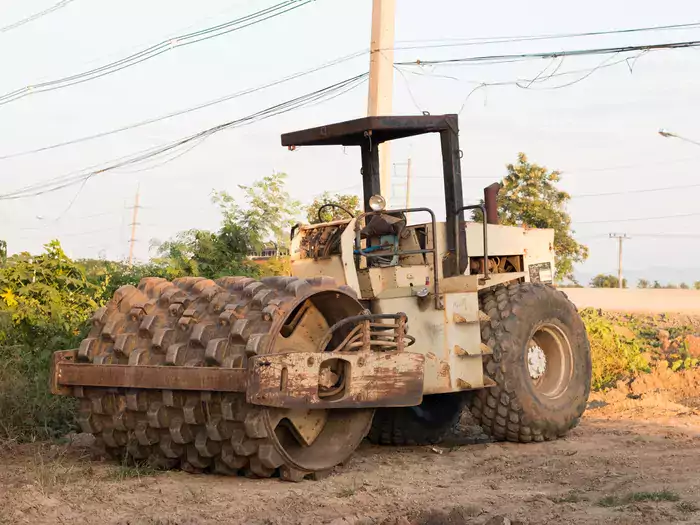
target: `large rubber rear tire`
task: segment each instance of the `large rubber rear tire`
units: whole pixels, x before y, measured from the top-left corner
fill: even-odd
[[[578,424],[585,409],[590,392],[591,376],[590,348],[585,327],[575,307],[563,293],[549,286],[538,283],[519,283],[482,292],[480,296],[481,310],[490,316],[490,322],[482,325],[482,340],[494,353],[484,359],[485,372],[497,385],[476,392],[471,401],[472,415],[493,439],[523,442],[552,440],[565,435]],[[529,364],[528,359],[541,360],[545,356],[544,362]]]

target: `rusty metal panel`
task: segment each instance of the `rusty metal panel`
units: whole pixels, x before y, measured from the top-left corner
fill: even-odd
[[[77,363],[61,361],[56,364],[53,380],[58,388],[69,386],[86,386],[177,390],[193,390],[235,392],[245,392],[247,369],[242,368],[232,369],[209,367],[194,367],[139,365],[101,365]]]
[[[59,383],[58,368],[59,363],[71,363],[75,361],[77,354],[77,350],[66,350],[64,351],[58,351],[53,353],[52,357],[49,382],[50,382],[50,390],[52,394],[68,396],[72,394],[72,388],[65,386],[63,386]]]
[[[407,352],[331,352],[317,353],[305,352],[253,357],[247,393],[247,401],[253,404],[286,408],[298,408],[302,407],[318,409],[335,408],[359,408],[413,406],[421,404],[423,392],[424,358],[422,354]],[[330,397],[319,397],[319,383],[324,384],[328,378],[321,372],[329,369],[322,366],[332,360],[343,361],[344,387]]]

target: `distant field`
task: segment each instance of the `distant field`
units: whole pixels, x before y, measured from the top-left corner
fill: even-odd
[[[700,290],[652,289],[622,289],[566,288],[562,289],[578,308],[593,307],[611,311],[634,312],[663,313],[668,312],[692,314],[700,314]]]

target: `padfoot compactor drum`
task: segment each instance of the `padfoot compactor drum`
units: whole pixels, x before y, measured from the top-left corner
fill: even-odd
[[[147,462],[157,467],[298,480],[319,477],[347,460],[363,439],[384,444],[409,445],[435,444],[460,432],[458,423],[466,411],[492,439],[525,442],[551,440],[564,435],[579,422],[589,396],[591,371],[590,350],[584,326],[574,306],[552,284],[554,272],[553,231],[498,225],[497,184],[485,189],[485,205],[463,206],[457,115],[370,117],[282,135],[283,146],[339,145],[361,147],[365,211],[357,217],[293,228],[291,234],[292,277],[201,279],[143,279],[138,286],[124,286],[92,317],[93,329],[78,349],[54,353],[52,392],[80,398],[79,423],[83,431],[93,434],[101,451],[121,461]],[[427,133],[439,134],[442,148],[446,219],[439,223],[429,207],[387,210],[379,193],[378,146],[382,142]],[[464,212],[480,208],[484,222],[464,222]]]

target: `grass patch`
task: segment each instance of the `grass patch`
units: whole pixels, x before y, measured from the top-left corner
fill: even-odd
[[[668,501],[675,502],[680,500],[680,496],[675,492],[667,490],[661,490],[663,491],[649,492],[644,491],[640,492],[635,492],[628,495],[628,497],[631,502],[654,501],[658,502],[661,501]]]
[[[51,350],[30,348],[23,345],[0,345],[0,441],[11,442],[28,442],[58,438],[76,429],[74,416],[77,405],[76,399],[70,397],[52,396],[49,390],[49,375]]]
[[[126,481],[124,480],[135,478],[139,479],[143,477],[157,475],[163,471],[158,470],[143,462],[139,462],[131,464],[127,464],[126,462],[121,462],[123,463],[113,468],[109,473],[108,478],[113,481]]]
[[[361,482],[358,485],[357,480],[353,480],[352,485],[341,488],[337,493],[336,496],[340,498],[346,498],[351,497],[361,491],[365,491],[365,484]]]
[[[603,498],[598,501],[598,505],[602,507],[617,507],[637,502],[665,502],[676,502],[680,501],[680,496],[675,492],[667,490],[660,491],[643,491],[630,493],[622,497],[614,495],[610,495]]]

